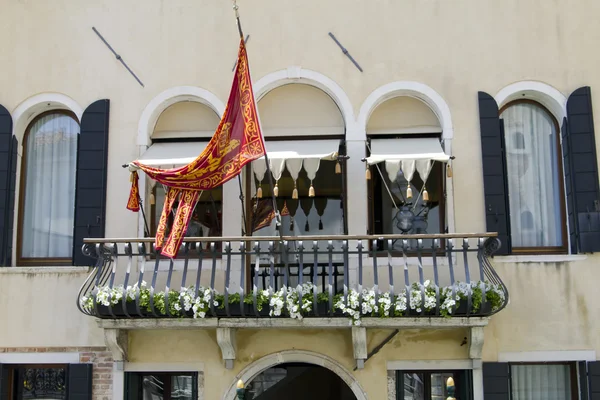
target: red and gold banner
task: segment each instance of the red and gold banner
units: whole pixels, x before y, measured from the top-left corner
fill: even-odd
[[[162,250],[162,255],[175,258],[200,192],[220,186],[240,173],[246,164],[265,155],[265,146],[259,123],[244,41],[240,41],[237,65],[227,105],[218,128],[205,149],[196,159],[186,166],[170,169],[155,168],[138,161],[131,162],[131,167],[142,170],[151,178],[168,187],[171,193],[175,188],[178,192],[171,195],[179,198],[179,205],[166,246]],[[136,212],[139,208],[137,179],[133,179],[128,208]],[[162,247],[167,218],[172,209],[164,207],[159,229],[164,219],[165,226],[157,233],[156,242],[157,249]]]
[[[131,184],[132,182],[130,193],[127,205],[127,209],[132,210],[130,211],[138,212],[140,207],[139,196],[138,182],[139,178],[137,172],[133,171],[130,175]]]
[[[276,212],[273,208],[273,203],[271,199],[259,199],[258,203],[255,207],[253,218],[254,219],[253,224],[252,231],[255,232],[265,227],[270,226],[273,220],[276,216]],[[282,217],[291,215],[287,207],[287,204],[284,204],[283,210],[280,211],[280,216]]]

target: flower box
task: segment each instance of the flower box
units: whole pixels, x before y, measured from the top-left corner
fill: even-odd
[[[216,308],[215,310],[217,317],[221,318],[234,317],[242,317],[242,308],[244,312],[244,317],[256,317],[256,313],[253,304],[239,303],[230,303],[229,306],[229,316],[227,315],[227,311],[225,307],[221,308]],[[262,310],[258,312],[258,316],[263,317],[269,317],[269,309],[268,305],[263,305]]]
[[[334,317],[343,317],[344,315],[342,311],[338,309],[334,309],[333,315],[330,315],[330,310],[329,303],[317,303],[316,313],[315,310],[313,310],[305,316],[308,317],[314,317],[325,318],[333,316]]]
[[[478,310],[474,310],[472,313],[472,315],[490,315],[492,311],[492,306],[490,302],[485,302],[487,303],[482,303],[480,309]]]
[[[409,309],[407,314],[405,313],[407,316],[412,317],[435,317],[436,315],[436,310],[434,309],[427,311],[429,310],[424,310],[424,312],[420,312],[414,309]]]
[[[98,304],[98,316],[102,318],[113,318],[113,314],[117,318],[127,318],[125,311],[121,302],[120,302],[112,306],[112,314],[109,306],[106,306]],[[131,301],[126,303],[126,310],[130,317],[141,317],[137,311],[136,307],[136,303]],[[142,317],[148,316],[148,313],[143,309],[141,309]]]

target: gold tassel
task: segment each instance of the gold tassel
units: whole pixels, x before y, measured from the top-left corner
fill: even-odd
[[[151,205],[155,205],[156,201],[155,199],[155,195],[152,193],[151,192],[149,199],[150,206]]]
[[[447,177],[450,178],[453,176],[452,168],[450,164],[447,164]]]
[[[337,174],[341,174],[341,165],[339,161],[336,164],[335,169],[335,173]]]
[[[309,197],[315,197],[315,191],[313,186],[311,182],[311,185],[309,189]]]
[[[256,195],[258,199],[261,199],[263,195],[262,191],[262,187],[260,185],[257,189],[257,193]]]
[[[410,186],[410,184],[407,189],[407,198],[409,199],[413,197],[412,190]]]
[[[298,192],[297,188],[294,188],[293,191],[292,195],[292,199],[298,199]]]
[[[278,184],[279,183],[276,183],[273,191],[275,197],[277,197],[279,193]]]
[[[134,181],[134,174],[132,171],[130,174],[130,183],[133,183]]]
[[[425,202],[429,201],[429,197],[428,192],[426,189],[424,189],[423,194],[423,199]]]
[[[371,172],[369,168],[367,168],[366,171],[365,176],[366,180],[371,180]]]

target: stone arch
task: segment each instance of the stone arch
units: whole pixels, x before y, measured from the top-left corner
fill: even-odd
[[[355,117],[353,108],[349,98],[342,88],[333,80],[318,72],[294,66],[286,69],[273,72],[259,79],[254,85],[255,96],[258,101],[271,90],[280,86],[292,83],[306,84],[317,88],[323,91],[332,98],[338,107],[344,120],[347,138],[349,134],[354,131],[355,123]]]
[[[406,96],[415,98],[426,104],[433,112],[437,117],[442,129],[441,137],[444,143],[443,147],[446,154],[452,155],[453,126],[451,113],[448,105],[442,97],[432,88],[422,83],[413,81],[398,81],[383,85],[372,92],[363,103],[360,109],[357,122],[362,141],[367,139],[366,132],[369,118],[375,109],[386,101],[396,97]],[[446,200],[447,216],[447,221],[449,232],[455,232],[455,223],[453,179],[446,176],[446,184],[447,196]]]
[[[167,89],[152,99],[145,108],[138,123],[138,135],[137,144],[140,146],[148,146],[150,142],[150,138],[158,119],[162,112],[170,106],[178,102],[185,101],[193,101],[201,103],[212,109],[220,116],[223,114],[225,107],[224,103],[215,95],[210,91],[198,87],[188,86],[180,86]]]
[[[38,115],[44,112],[54,110],[64,110],[73,112],[76,116],[80,124],[83,112],[83,108],[74,100],[68,96],[60,93],[54,93],[50,92],[36,95],[29,98],[20,103],[14,110],[12,114],[13,120],[13,135],[16,136],[20,144],[22,144],[25,131],[30,122]]]
[[[442,139],[450,141],[453,137],[453,127],[451,114],[448,105],[438,93],[430,87],[424,84],[413,81],[398,81],[383,85],[372,92],[363,103],[359,112],[357,123],[362,133],[362,139],[366,139],[366,128],[368,120],[375,108],[387,100],[395,97],[406,96],[415,98],[422,101],[434,112],[438,119],[442,128]]]
[[[508,103],[515,100],[522,99],[528,99],[536,101],[548,109],[561,125],[564,117],[566,117],[566,108],[567,98],[559,91],[555,88],[545,83],[536,81],[519,81],[511,84],[501,89],[495,97],[499,109]]]
[[[346,368],[332,358],[315,352],[299,350],[287,350],[265,356],[245,367],[237,376],[223,397],[223,400],[229,400],[235,398],[236,394],[236,384],[240,379],[244,382],[249,382],[261,373],[269,368],[285,363],[297,362],[317,365],[328,369],[336,374],[346,383],[358,400],[367,400],[367,396],[358,382]]]

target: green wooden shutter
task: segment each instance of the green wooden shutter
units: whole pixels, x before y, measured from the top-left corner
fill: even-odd
[[[510,382],[509,363],[483,363],[483,378],[484,400],[510,400]]]
[[[107,179],[107,169],[109,114],[110,100],[98,100],[89,106],[84,112],[82,117],[77,156],[77,168],[73,247],[73,265],[79,266],[92,265],[95,260],[82,254],[83,238],[104,238],[105,228]]]
[[[478,92],[483,174],[484,193],[486,218],[486,228],[488,232],[497,232],[502,246],[495,254],[499,255],[511,254],[510,221],[506,165],[504,139],[503,124],[499,117],[499,112],[497,104],[493,97],[486,93]]]
[[[600,361],[593,362],[589,362],[587,365],[588,378],[589,392],[589,400],[600,400]]]
[[[598,173],[598,166],[593,118],[591,91],[590,87],[582,87],[573,92],[567,102],[567,125],[563,124],[562,140],[565,174],[567,189],[567,197],[570,229],[571,247],[571,253],[587,253],[600,251],[600,185]]]
[[[14,208],[16,176],[17,152],[18,143],[12,132],[13,126],[11,116],[7,109],[0,105],[0,266],[11,266],[12,244],[14,221]]]
[[[68,366],[67,391],[67,396],[68,400],[92,400],[92,379],[93,377],[92,372],[93,368],[92,364],[71,364]]]
[[[1,363],[0,364],[0,400],[9,400],[8,396],[9,384],[9,369]]]

